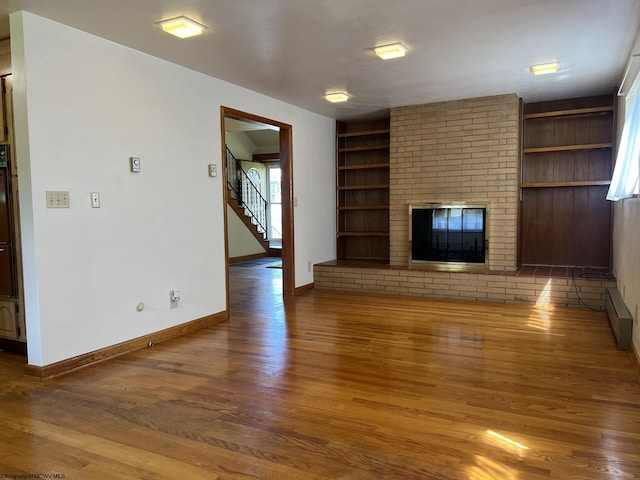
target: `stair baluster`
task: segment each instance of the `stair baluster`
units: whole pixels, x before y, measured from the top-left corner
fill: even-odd
[[[267,217],[267,200],[263,197],[258,189],[242,168],[239,162],[228,148],[226,148],[227,162],[227,187],[232,193],[232,197],[236,198],[240,207],[244,209],[245,215],[249,217],[265,240],[268,240]]]

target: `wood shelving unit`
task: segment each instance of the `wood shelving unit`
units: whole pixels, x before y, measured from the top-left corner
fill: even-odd
[[[588,114],[612,112],[614,109],[612,105],[611,106],[591,107],[587,107],[563,110],[558,110],[524,114],[524,120],[528,120],[540,118],[548,118],[566,116],[584,115]]]
[[[573,187],[590,186],[594,186],[609,185],[611,182],[608,180],[604,181],[584,181],[562,182],[552,182],[530,183],[522,183],[520,188],[539,188],[562,187]]]
[[[530,153],[541,153],[558,152],[571,151],[590,150],[606,148],[610,148],[614,145],[611,143],[599,143],[597,144],[566,145],[555,146],[539,147],[527,148],[523,149],[523,153],[527,154]]]
[[[521,244],[520,255],[522,264],[555,265],[576,265],[608,268],[610,261],[611,208],[605,198],[612,174],[615,133],[615,104],[613,94],[548,102],[533,103],[524,105],[523,120],[521,199]]]
[[[346,259],[389,260],[389,119],[355,122],[337,122],[336,128],[337,208],[337,259]]]
[[[390,163],[375,163],[377,164],[361,165],[339,166],[338,165],[338,170],[362,170],[366,169],[383,168],[388,168],[389,164]]]
[[[374,190],[387,189],[389,188],[389,184],[377,184],[375,185],[356,185],[338,186],[338,190],[344,190],[342,191],[351,190]]]

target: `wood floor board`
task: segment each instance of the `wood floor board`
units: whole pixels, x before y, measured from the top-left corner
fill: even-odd
[[[278,269],[231,266],[231,320],[43,382],[23,376],[25,358],[0,352],[0,474],[61,473],[68,479],[309,479],[545,480],[562,479],[608,480],[640,478],[640,387],[628,354],[618,351],[605,314],[578,309],[554,309],[324,291],[283,299]]]

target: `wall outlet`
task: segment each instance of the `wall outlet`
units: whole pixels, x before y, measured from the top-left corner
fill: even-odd
[[[308,267],[308,272],[311,272],[312,270],[312,263],[310,260],[308,263],[307,269]]]

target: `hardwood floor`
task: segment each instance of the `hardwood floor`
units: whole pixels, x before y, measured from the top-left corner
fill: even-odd
[[[212,327],[42,383],[23,376],[24,359],[0,352],[0,474],[58,473],[69,479],[450,479],[460,480],[613,479],[640,479],[640,388],[626,352],[617,351],[605,314],[586,311],[468,303],[321,291],[281,301],[281,270],[262,266],[230,268],[234,281],[230,323]]]

